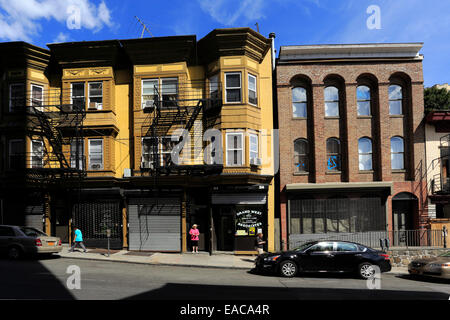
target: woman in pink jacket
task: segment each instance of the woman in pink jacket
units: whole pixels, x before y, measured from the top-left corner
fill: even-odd
[[[190,230],[189,233],[191,236],[192,249],[192,253],[198,253],[198,247],[199,235],[199,231],[197,228],[197,224],[194,224]]]

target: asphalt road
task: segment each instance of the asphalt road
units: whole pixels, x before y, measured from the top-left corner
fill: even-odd
[[[330,275],[316,274],[288,279],[275,276],[256,275],[243,270],[165,266],[155,266],[110,262],[103,262],[62,258],[50,258],[46,259],[18,261],[0,260],[0,299],[89,300],[116,300],[120,299],[155,300],[278,300],[341,299],[422,300],[448,300],[450,296],[450,285],[449,281],[417,279],[391,274],[383,274],[381,280],[379,289],[368,290],[366,281],[342,275]],[[76,266],[74,270],[80,270],[79,283],[74,279],[75,273],[69,266]]]

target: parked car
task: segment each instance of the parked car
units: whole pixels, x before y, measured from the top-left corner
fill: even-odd
[[[12,259],[17,259],[25,255],[48,254],[61,252],[62,248],[62,244],[60,238],[56,237],[52,237],[34,228],[8,225],[0,225],[0,253],[5,254]]]
[[[391,270],[391,263],[388,255],[383,252],[367,247],[357,243],[331,240],[332,241],[320,241],[308,242],[293,250],[275,253],[267,253],[259,256],[256,260],[256,271],[262,272],[267,271],[280,274],[285,277],[292,277],[301,272],[345,272],[354,273],[365,280],[371,278],[375,275],[376,269],[374,266],[378,266],[381,272],[387,272]]]
[[[416,275],[433,277],[446,279],[450,279],[450,250],[438,256],[430,258],[424,258],[413,260],[408,266],[408,271],[410,275]]]

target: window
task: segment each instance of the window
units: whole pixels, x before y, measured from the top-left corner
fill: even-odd
[[[339,139],[333,138],[329,138],[326,143],[327,155],[327,169],[330,171],[340,171],[341,167],[340,143]]]
[[[103,100],[102,83],[103,82],[90,82],[89,84],[88,82],[89,94],[89,109],[100,110],[102,109]]]
[[[158,99],[157,95],[158,85],[158,79],[145,79],[147,80],[142,80],[142,108],[147,107],[153,107],[154,103]]]
[[[141,164],[141,168],[149,168],[151,167],[152,159],[152,143],[151,145],[152,138],[142,138],[142,149]]]
[[[336,87],[330,86],[325,88],[324,92],[325,110],[325,116],[328,117],[338,117],[339,115],[339,91]]]
[[[243,165],[244,160],[243,159],[243,133],[239,133],[235,132],[237,133],[227,133],[226,135],[227,147],[227,165],[230,166],[238,166]]]
[[[308,117],[307,116],[307,92],[305,88],[301,87],[296,87],[292,89],[292,101],[293,113],[293,117],[304,118]]]
[[[43,92],[44,90],[43,86],[32,84],[31,87],[31,105],[37,109],[38,110],[43,111],[43,108],[42,108],[44,101],[44,96]]]
[[[18,140],[10,140],[9,143],[9,168],[12,169],[19,169],[24,168],[25,164],[24,144],[24,140],[20,139],[16,139]]]
[[[219,77],[218,75],[214,75],[209,78],[209,91],[211,99],[220,99],[219,92]]]
[[[359,170],[363,171],[366,170],[371,170],[373,169],[372,162],[372,143],[371,139],[367,138],[362,138],[358,140],[359,165]]]
[[[256,134],[249,134],[249,153],[250,163],[253,164],[257,164],[256,161],[256,160],[259,156],[259,146],[258,135]]]
[[[17,83],[15,84],[11,84],[10,87],[10,99],[9,108],[10,112],[14,112],[19,110],[25,106],[25,85],[22,83]]]
[[[337,251],[340,252],[354,252],[359,251],[357,245],[351,243],[339,242],[337,244]]]
[[[390,115],[401,115],[403,114],[402,107],[403,102],[402,87],[398,85],[390,85],[388,89],[389,95],[389,111]]]
[[[162,106],[165,107],[176,107],[177,105],[178,93],[178,79],[176,78],[165,78],[161,79],[161,86]]]
[[[333,242],[321,242],[317,244],[308,249],[308,252],[324,252],[333,251]]]
[[[168,166],[173,164],[171,157],[171,154],[173,149],[179,142],[179,140],[172,141],[172,137],[168,136],[170,137],[162,137],[160,141],[160,160],[161,166]]]
[[[102,170],[103,168],[103,140],[101,139],[90,139],[89,142],[89,169],[92,170]]]
[[[249,103],[255,105],[257,105],[257,81],[256,77],[250,74],[248,74],[248,95]]]
[[[370,116],[371,114],[371,97],[370,88],[367,86],[362,85],[357,87],[357,110],[358,116]]]
[[[39,140],[32,140],[31,143],[31,168],[42,168],[43,166],[43,157],[44,153],[43,146],[43,141]]]
[[[294,142],[294,160],[295,172],[308,172],[309,170],[309,156],[308,158],[309,150],[308,141],[304,139],[299,139]]]
[[[71,142],[70,149],[70,162],[71,168],[74,168],[83,170],[84,168],[84,160],[83,162],[84,156],[84,142],[81,138],[79,141],[75,140]],[[77,167],[77,163],[78,161],[78,165]]]
[[[84,110],[85,106],[85,84],[83,83],[72,83],[71,86],[71,102],[74,111],[79,111]]]
[[[225,75],[226,91],[226,103],[234,103],[241,102],[241,73],[226,73]]]
[[[404,169],[404,143],[403,138],[399,137],[392,137],[390,143],[391,141],[391,168],[394,170],[400,170]]]

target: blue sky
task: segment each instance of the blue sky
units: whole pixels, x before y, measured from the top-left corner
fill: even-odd
[[[144,37],[195,34],[199,40],[214,28],[237,27],[250,27],[256,30],[256,21],[259,26],[259,31],[266,36],[271,32],[276,32],[276,49],[283,45],[356,43],[405,42],[425,42],[421,52],[424,56],[424,73],[425,87],[438,83],[448,83],[450,67],[450,0],[240,0],[168,0],[164,1],[146,0],[0,0],[0,41],[23,40],[42,47],[53,42],[137,38],[141,36],[142,28],[135,18],[136,15],[146,24],[152,34],[145,32]],[[374,4],[380,8],[380,29],[371,29],[367,27],[367,21],[374,12],[367,13],[367,8]]]

